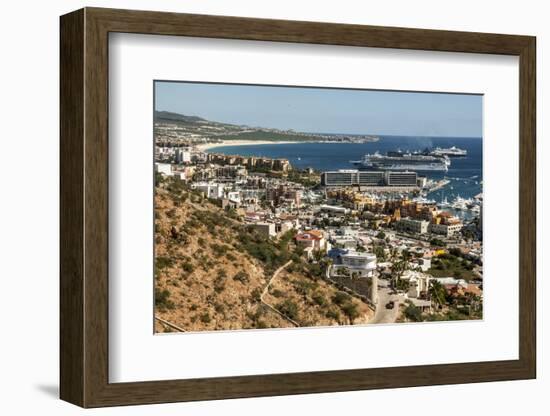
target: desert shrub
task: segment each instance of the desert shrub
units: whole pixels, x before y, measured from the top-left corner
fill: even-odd
[[[225,287],[225,278],[220,276],[219,276],[215,279],[214,284],[214,290],[217,292],[215,293],[220,293],[224,291]]]
[[[186,189],[186,187],[185,183],[178,178],[174,177],[173,177],[168,180],[167,178],[168,186],[165,188],[172,194],[178,195],[179,194]]]
[[[332,299],[333,303],[334,303],[340,306],[345,304],[346,303],[351,301],[351,296],[344,292],[340,291],[338,291],[333,295]]]
[[[276,307],[281,313],[288,317],[292,319],[297,319],[298,315],[298,306],[291,300],[288,299],[278,304]]]
[[[247,273],[243,271],[239,271],[233,276],[233,280],[238,281],[244,284],[249,282],[250,279],[248,273]]]
[[[171,258],[162,256],[158,256],[157,258],[156,256],[156,265],[159,269],[163,269],[167,267],[171,267],[173,265],[173,261]]]
[[[323,278],[325,275],[325,265],[322,263],[308,263],[307,266],[307,272],[308,276],[314,279]]]
[[[419,322],[423,321],[421,309],[411,303],[409,303],[404,310],[404,314],[407,319],[414,322]]]
[[[207,312],[205,313],[200,315],[200,318],[201,322],[206,324],[211,322],[211,318],[209,313]]]
[[[239,248],[258,260],[263,263],[264,268],[267,272],[271,272],[282,265],[287,262],[290,256],[285,246],[284,248],[279,247],[276,243],[265,237],[253,230],[247,228],[243,228],[239,230],[237,238],[239,243]]]
[[[217,257],[220,257],[225,255],[229,247],[227,245],[214,243],[210,245],[210,246],[212,250]]]
[[[352,302],[347,302],[349,303],[344,304],[341,308],[344,313],[348,318],[351,324],[353,324],[354,320],[360,315],[357,304]]]
[[[327,303],[327,299],[320,293],[315,293],[312,297],[313,301],[318,305],[321,306],[325,306]]]
[[[220,303],[216,303],[214,306],[215,311],[220,314],[224,314],[225,312],[225,307],[224,305]]]
[[[340,313],[337,311],[333,309],[331,309],[327,311],[325,315],[327,318],[332,319],[338,321],[340,320]]]
[[[182,265],[182,269],[186,272],[188,273],[192,273],[194,270],[194,265],[188,262],[184,262]]]
[[[287,294],[286,293],[278,289],[274,289],[271,293],[274,297],[279,298],[283,297]]]
[[[257,320],[255,323],[255,327],[258,329],[263,329],[268,328],[268,326],[266,322],[262,320]]]
[[[157,287],[155,290],[155,305],[158,310],[162,312],[168,310],[174,309],[175,305],[173,301],[170,300],[170,293],[167,289],[161,290]]]
[[[303,279],[294,282],[295,291],[299,294],[303,296],[306,296],[312,290],[316,289],[319,285],[315,282]]]
[[[256,302],[259,302],[261,297],[262,290],[260,288],[256,288],[252,290],[251,295],[251,299]]]

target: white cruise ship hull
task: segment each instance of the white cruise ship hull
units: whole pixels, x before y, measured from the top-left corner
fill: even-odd
[[[383,170],[402,171],[406,170],[413,171],[448,171],[448,166],[445,164],[416,164],[393,164],[389,165],[369,164],[359,163],[357,165],[359,169],[370,169]]]

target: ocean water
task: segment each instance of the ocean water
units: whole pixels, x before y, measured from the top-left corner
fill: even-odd
[[[361,159],[364,154],[377,152],[384,153],[393,150],[411,151],[437,147],[448,147],[455,146],[468,151],[468,156],[461,158],[451,158],[451,165],[447,172],[419,172],[419,174],[436,180],[446,178],[450,180],[449,184],[443,188],[428,195],[428,198],[440,201],[445,198],[451,201],[458,196],[470,198],[482,192],[482,138],[421,137],[401,136],[380,136],[380,141],[359,144],[351,143],[314,143],[270,144],[216,147],[209,151],[213,152],[233,155],[254,156],[260,156],[274,158],[285,158],[296,168],[305,168],[310,167],[320,171],[340,169],[354,169],[353,164],[349,161]]]

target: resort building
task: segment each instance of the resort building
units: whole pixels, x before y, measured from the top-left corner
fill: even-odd
[[[418,220],[407,218],[401,218],[396,224],[396,228],[401,231],[409,232],[419,234],[423,234],[427,233],[429,224],[427,221],[422,220]]]
[[[439,234],[444,236],[449,237],[457,233],[462,229],[463,225],[461,222],[456,222],[451,224],[443,224],[431,223],[429,227],[429,231],[434,234]]]
[[[328,187],[335,186],[352,186],[375,187],[417,187],[417,173],[405,171],[404,172],[384,171],[362,171],[349,169],[347,170],[329,171],[321,173],[321,185]]]

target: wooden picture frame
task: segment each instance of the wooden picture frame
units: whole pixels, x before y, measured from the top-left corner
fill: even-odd
[[[536,378],[536,289],[536,254],[535,37],[525,36],[459,32],[245,18],[92,8],[84,8],[61,17],[60,62],[61,66],[60,119],[61,148],[60,245],[60,395],[62,399],[83,407],[92,407],[345,391],[370,389],[527,379]],[[348,370],[126,383],[109,383],[108,374],[108,115],[108,35],[112,32],[321,44],[508,55],[518,56],[520,69],[519,92],[520,135],[519,280],[519,359],[515,360]]]

